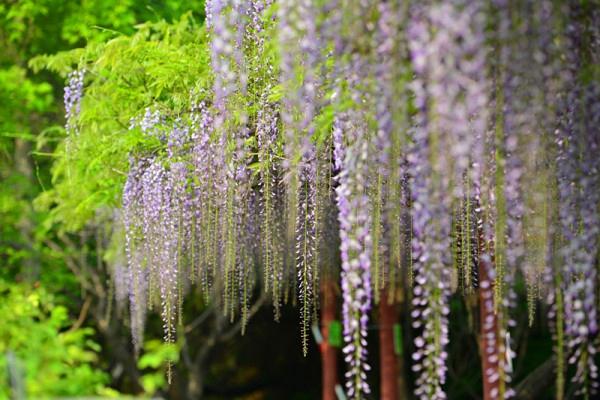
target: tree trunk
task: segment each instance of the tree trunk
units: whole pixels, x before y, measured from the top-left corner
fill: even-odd
[[[22,269],[24,277],[30,281],[34,281],[39,278],[40,266],[37,254],[32,246],[33,240],[34,223],[32,220],[32,210],[31,205],[26,205],[26,211],[18,223],[18,227],[23,241],[27,249],[27,254],[22,263],[23,269]],[[27,180],[27,185],[26,190],[30,190],[29,185],[32,185],[33,177],[33,170],[30,159],[30,155],[31,147],[30,143],[23,139],[15,138],[14,161],[15,170]],[[26,200],[30,200],[26,193],[18,193]]]
[[[394,303],[390,303],[390,299],[387,291],[383,291],[379,305],[379,319],[380,365],[381,374],[380,378],[381,400],[398,400],[398,360],[395,352],[394,339],[394,325],[397,321],[397,309]]]
[[[498,316],[494,311],[494,290],[491,277],[491,269],[494,263],[489,261],[484,257],[485,251],[483,230],[480,226],[478,229],[479,257],[478,263],[479,275],[479,297],[480,319],[480,349],[483,383],[483,399],[488,400],[497,399],[499,394],[499,388],[500,380],[498,376],[499,364],[499,360],[504,356],[500,352],[501,343],[498,334]]]
[[[331,279],[324,277],[321,284],[322,300],[321,328],[323,340],[320,345],[322,364],[322,400],[336,400],[335,386],[338,382],[337,363],[337,354],[336,350],[329,342],[329,327],[331,322],[335,320],[336,313],[335,292],[335,284]]]
[[[204,391],[203,379],[203,375],[200,366],[196,365],[188,371],[187,395],[188,400],[201,399]]]

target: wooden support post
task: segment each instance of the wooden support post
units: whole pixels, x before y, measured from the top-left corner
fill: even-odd
[[[322,364],[322,400],[337,400],[336,396],[335,387],[338,382],[337,359],[337,351],[329,342],[329,329],[331,322],[335,321],[336,317],[335,284],[331,279],[324,277],[321,282],[322,307],[321,320],[321,330],[323,339],[320,345]]]
[[[398,358],[395,352],[394,339],[394,326],[397,322],[397,308],[394,302],[390,302],[387,290],[382,292],[381,298],[379,304],[379,332],[380,354],[380,377],[381,400],[398,400]]]
[[[486,249],[484,243],[483,229],[480,225],[478,228],[479,258],[478,262],[479,276],[479,297],[480,319],[480,336],[479,340],[483,383],[483,400],[493,400],[498,399],[500,378],[499,375],[500,359],[505,356],[500,352],[502,338],[499,338],[498,321],[498,316],[494,310],[494,290],[491,275],[491,271],[494,261],[492,256],[484,257]]]

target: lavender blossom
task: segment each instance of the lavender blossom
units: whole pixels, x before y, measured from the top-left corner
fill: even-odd
[[[460,131],[460,127],[449,120],[450,107],[457,106],[458,116],[468,117],[460,111],[462,106],[454,102],[459,88],[454,81],[453,65],[444,65],[442,57],[455,40],[452,36],[452,22],[444,17],[445,13],[451,13],[457,19],[456,24],[464,24],[468,17],[457,14],[450,4],[414,9],[408,35],[412,63],[417,76],[412,85],[418,112],[413,134],[413,147],[408,157],[412,186],[413,204],[412,213],[413,229],[412,252],[414,261],[413,268],[415,276],[412,306],[413,327],[420,332],[415,341],[416,350],[413,354],[413,369],[418,375],[415,395],[422,399],[446,399],[442,386],[446,381],[447,361],[448,325],[450,282],[449,258],[451,222],[451,200],[457,191],[451,191],[450,178],[447,173],[451,164],[450,159],[459,157],[457,165],[463,172],[468,165],[468,158],[463,158],[463,150],[445,151],[452,145],[448,141],[469,133]],[[439,96],[445,96],[444,87],[451,92],[443,101]]]
[[[128,299],[128,264],[127,255],[125,251],[125,246],[119,246],[116,250],[112,262],[112,269],[111,273],[114,287],[114,296],[117,307],[117,312],[122,315],[123,315]],[[112,220],[113,222],[113,237],[120,241],[126,239],[123,213],[121,209],[114,209]]]
[[[303,352],[307,353],[308,333],[314,294],[312,292],[313,278],[312,263],[316,253],[314,238],[316,230],[315,224],[316,178],[316,148],[313,142],[314,126],[313,120],[317,107],[317,70],[320,52],[316,24],[316,6],[310,0],[297,1],[286,0],[279,3],[280,43],[282,49],[281,80],[287,94],[283,101],[282,120],[285,131],[285,152],[287,168],[287,181],[289,217],[288,228],[288,247],[295,241],[296,266],[299,283],[299,292],[301,304]],[[304,54],[302,61],[298,60],[297,54]],[[301,71],[302,80],[298,79]]]
[[[277,141],[279,130],[278,126],[279,120],[276,113],[276,109],[272,104],[268,104],[264,97],[260,100],[263,106],[258,110],[256,132],[259,152],[258,156],[261,167],[259,179],[261,226],[262,250],[262,262],[264,270],[264,291],[271,291],[275,312],[276,320],[279,316],[279,312],[282,282],[283,263],[282,254],[282,247],[277,239],[282,236],[282,232],[280,207],[281,200],[278,195],[278,163],[276,159]],[[269,92],[268,87],[265,93]]]
[[[233,318],[237,284],[235,276],[240,274],[235,271],[243,257],[237,250],[235,242],[240,240],[239,235],[244,232],[243,203],[247,197],[249,188],[248,155],[246,145],[248,132],[246,115],[242,113],[240,126],[227,126],[226,121],[232,95],[237,92],[244,95],[247,87],[247,74],[243,50],[244,35],[247,31],[248,11],[247,3],[239,0],[223,1],[214,0],[210,4],[212,18],[211,61],[215,78],[213,87],[216,112],[214,119],[214,129],[218,132],[220,148],[227,150],[219,157],[214,157],[217,165],[215,180],[215,195],[212,200],[216,211],[214,217],[220,225],[222,253],[222,274],[224,281],[224,310]],[[217,254],[216,247],[213,256]]]
[[[66,123],[65,128],[68,134],[72,133],[77,134],[79,133],[78,127],[74,125],[74,120],[79,114],[81,110],[81,102],[83,95],[85,69],[76,70],[68,74],[68,83],[64,90],[64,103],[66,114]]]
[[[342,262],[343,324],[343,334],[346,345],[343,350],[349,369],[346,374],[346,384],[348,396],[353,399],[358,399],[371,392],[366,379],[366,373],[370,368],[366,361],[367,355],[366,343],[368,316],[371,305],[371,292],[370,269],[372,245],[369,229],[370,225],[369,200],[365,193],[368,147],[365,137],[365,127],[361,121],[348,121],[348,123],[337,121],[336,126],[347,126],[346,135],[353,136],[353,144],[346,148],[341,170],[338,175],[339,185],[337,189],[338,218],[340,225],[340,250]]]
[[[212,31],[211,42],[211,63],[215,78],[214,87],[214,102],[218,112],[216,123],[220,127],[225,117],[224,114],[229,96],[237,90],[245,87],[242,69],[241,37],[245,29],[245,9],[241,0],[213,0],[206,3],[207,13],[210,17]]]
[[[143,207],[141,200],[143,191],[142,180],[144,164],[143,160],[137,160],[131,159],[129,172],[123,192],[123,220],[125,232],[125,250],[127,258],[128,284],[132,338],[136,353],[138,354],[143,343],[143,336],[145,320],[147,299],[147,270],[144,266],[144,237],[142,233],[143,217]]]
[[[414,274],[412,326],[421,333],[414,340],[416,349],[412,357],[415,362],[413,369],[418,375],[414,394],[421,399],[445,399],[446,397],[442,387],[446,379],[446,365],[447,355],[445,348],[448,342],[448,319],[449,309],[447,304],[450,278],[444,254],[448,253],[448,247],[449,221],[448,210],[438,203],[443,195],[432,181],[433,166],[429,165],[430,153],[427,130],[417,126],[414,132],[414,148],[409,155],[413,200],[412,218],[413,224],[412,254],[414,259],[413,268]],[[439,231],[434,228],[434,218],[440,225]]]
[[[569,86],[564,105],[565,111],[557,133],[559,152],[557,161],[559,182],[559,213],[564,241],[561,252],[565,266],[562,279],[564,288],[564,310],[565,334],[570,352],[569,363],[577,365],[573,380],[580,385],[580,393],[587,397],[598,391],[598,366],[593,362],[597,349],[593,338],[598,334],[597,289],[597,262],[598,246],[600,234],[600,218],[597,207],[600,201],[600,162],[597,155],[600,148],[600,132],[598,127],[600,122],[600,86],[596,83],[591,83],[587,86],[583,86],[578,82],[569,81]],[[569,43],[568,56],[572,75],[576,74],[581,62],[581,56],[577,47],[582,27],[576,23],[568,27]],[[580,114],[589,115],[589,119],[583,121],[578,118]]]
[[[214,233],[212,223],[213,213],[212,204],[215,191],[215,179],[217,175],[215,159],[215,144],[211,139],[214,125],[213,117],[204,99],[193,106],[191,119],[192,145],[192,170],[196,180],[192,182],[192,198],[194,213],[192,217],[193,241],[190,245],[192,262],[192,273],[199,277],[204,297],[208,298],[213,279],[212,275],[214,262],[216,255],[212,245]]]

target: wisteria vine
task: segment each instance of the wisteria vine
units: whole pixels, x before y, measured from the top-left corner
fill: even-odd
[[[195,284],[206,302],[214,302],[232,320],[239,317],[245,327],[249,308],[258,288],[270,296],[277,320],[283,303],[300,301],[301,337],[304,355],[309,351],[311,325],[318,317],[320,280],[337,276],[341,290],[346,388],[350,399],[369,399],[367,332],[371,309],[382,297],[409,299],[413,336],[412,369],[416,376],[415,395],[422,399],[446,399],[450,310],[448,303],[454,292],[481,294],[481,346],[485,399],[510,398],[513,353],[510,338],[520,282],[525,282],[530,325],[543,294],[548,291],[559,366],[564,355],[575,367],[574,380],[588,399],[597,394],[598,299],[600,220],[600,68],[600,12],[578,2],[520,2],[464,0],[418,2],[414,1],[207,0],[205,29],[210,39],[210,86],[190,90],[189,110],[174,115],[157,101],[133,116],[129,127],[155,146],[131,153],[118,217],[124,228],[124,256],[114,267],[117,301],[129,303],[130,324],[136,353],[142,349],[146,314],[156,307],[162,318],[165,342],[176,342],[184,297]],[[66,131],[74,142],[86,129],[78,120],[85,84],[95,84],[83,67],[69,74],[65,91]]]

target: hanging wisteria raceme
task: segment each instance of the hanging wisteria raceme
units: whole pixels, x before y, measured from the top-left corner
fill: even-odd
[[[512,19],[508,5],[500,6],[500,11],[508,21],[505,26],[508,30],[503,38],[507,41],[501,44],[499,68],[503,69],[503,94],[504,106],[502,118],[504,133],[498,144],[502,150],[503,174],[504,185],[502,194],[505,202],[505,224],[500,225],[497,234],[506,234],[505,267],[498,276],[498,280],[502,280],[503,294],[497,301],[498,307],[502,307],[503,321],[500,325],[500,332],[503,337],[509,332],[510,312],[517,305],[513,286],[518,269],[522,269],[524,275],[531,281],[533,276],[531,269],[526,265],[523,220],[526,213],[524,199],[524,154],[521,150],[525,147],[525,142],[528,137],[537,135],[532,131],[532,120],[526,115],[533,110],[528,108],[531,103],[528,98],[530,89],[523,90],[522,82],[527,80],[527,71],[530,67],[528,58],[522,47],[524,42],[518,38],[519,33],[529,30],[528,21]],[[511,380],[511,370],[500,371],[500,394],[504,396],[504,383],[508,384]],[[507,361],[505,369],[509,366]]]
[[[481,6],[478,1],[456,0],[428,7],[427,11],[431,32],[428,42],[421,51],[425,53],[417,61],[427,63],[423,66],[415,65],[417,73],[424,67],[428,70],[425,85],[431,100],[428,105],[432,114],[431,121],[440,130],[442,146],[446,145],[453,159],[449,163],[452,172],[451,183],[453,196],[458,200],[462,197],[464,188],[462,183],[464,175],[470,171],[471,155],[479,152],[475,148],[485,129],[487,100],[486,95],[486,84],[484,70],[487,53],[484,42],[483,15],[480,10]]]
[[[312,289],[314,294],[313,309],[314,318],[318,317],[322,302],[319,293],[323,291],[323,286],[337,280],[337,268],[339,256],[339,237],[338,216],[335,193],[333,189],[335,172],[334,168],[332,146],[332,141],[330,137],[317,149],[315,203],[315,234],[314,238],[315,246],[315,252],[313,256],[313,280]]]
[[[270,0],[253,0],[249,6],[249,22],[244,40],[249,72],[249,85],[257,89],[252,100],[259,104],[254,123],[254,135],[257,142],[260,171],[258,178],[258,195],[254,197],[259,208],[257,217],[261,241],[257,244],[259,257],[263,270],[263,290],[271,295],[275,320],[279,320],[284,289],[284,243],[280,239],[284,234],[284,218],[281,201],[283,197],[282,190],[281,161],[278,154],[280,147],[279,139],[280,127],[277,103],[268,99],[278,78],[275,72],[275,66],[265,58],[266,30],[275,17],[267,20],[264,15],[274,3]]]
[[[533,325],[537,301],[545,295],[542,279],[549,271],[549,255],[551,251],[552,230],[548,220],[551,216],[550,209],[552,205],[550,190],[555,190],[553,185],[547,185],[552,178],[552,168],[548,168],[550,154],[547,149],[552,147],[553,138],[550,134],[556,129],[558,102],[556,94],[559,93],[561,83],[560,70],[560,49],[558,44],[553,41],[553,32],[559,24],[559,6],[550,0],[536,2],[536,7],[531,12],[531,26],[529,35],[530,39],[526,46],[529,57],[527,72],[527,78],[530,95],[530,110],[528,118],[536,122],[531,125],[530,134],[525,137],[523,148],[526,152],[523,180],[528,190],[523,190],[523,199],[525,212],[523,220],[523,230],[525,254],[525,260],[521,267],[527,283],[527,301],[529,313],[529,324]]]
[[[581,101],[582,112],[590,117],[581,123],[579,137],[576,143],[581,150],[580,179],[580,191],[581,201],[579,205],[580,223],[577,241],[581,243],[582,248],[578,251],[574,260],[574,272],[580,282],[567,281],[566,298],[570,300],[566,304],[565,310],[569,328],[566,333],[571,340],[568,344],[574,351],[569,361],[578,365],[574,380],[584,385],[582,392],[586,395],[597,395],[600,384],[598,367],[594,359],[598,351],[596,337],[598,333],[598,314],[597,310],[598,298],[598,262],[600,231],[600,220],[598,209],[600,202],[600,127],[600,84],[593,83],[583,89]]]
[[[412,251],[414,262],[414,283],[412,307],[413,328],[420,332],[414,342],[416,350],[413,354],[413,369],[418,375],[415,393],[420,399],[444,399],[445,395],[442,388],[446,378],[446,364],[447,354],[444,348],[448,342],[448,328],[447,321],[449,310],[447,303],[449,292],[449,270],[445,269],[443,251],[448,249],[435,248],[435,242],[439,234],[435,230],[433,219],[442,223],[450,217],[443,214],[450,211],[433,206],[433,197],[431,177],[433,170],[428,164],[429,149],[427,131],[423,128],[416,128],[415,133],[415,147],[409,156],[412,174],[413,215],[412,213],[413,228]]]
[[[462,259],[457,259],[457,270],[452,282],[457,283],[458,274],[461,278],[461,286],[467,292],[471,291],[472,278],[477,272],[471,257],[473,247],[470,245],[476,237],[475,229],[469,216],[475,208],[472,203],[473,193],[472,188],[479,184],[483,162],[484,141],[486,130],[488,98],[487,93],[488,86],[485,74],[485,62],[488,51],[485,44],[484,21],[481,4],[476,1],[454,1],[428,6],[424,11],[430,31],[425,33],[426,37],[419,47],[413,45],[413,65],[416,71],[421,74],[423,81],[420,85],[427,93],[427,110],[429,123],[440,136],[440,147],[448,150],[451,157],[447,162],[447,169],[444,173],[445,186],[450,189],[448,200],[460,203],[459,207],[464,218],[457,218],[465,224],[461,228]]]
[[[212,178],[215,174],[213,169],[211,145],[212,117],[204,100],[192,101],[192,106],[190,112],[190,132],[192,163],[191,170],[195,179],[191,179],[191,204],[190,237],[191,243],[189,244],[190,278],[191,283],[198,283],[204,298],[208,298],[211,276],[209,272],[207,257],[208,251],[209,235],[207,231],[208,227],[204,219],[208,219],[209,211],[208,207],[210,196],[214,191],[212,187]]]
[[[191,144],[191,137],[189,128],[178,118],[173,124],[170,130],[167,142],[167,156],[170,161],[168,179],[172,191],[168,211],[172,213],[169,218],[172,222],[173,258],[177,272],[175,284],[172,289],[174,293],[177,317],[181,318],[182,305],[184,288],[187,283],[187,278],[195,272],[187,267],[187,254],[190,254],[190,247],[192,243],[192,224],[194,211],[188,165],[185,160]]]
[[[83,95],[85,71],[83,68],[69,73],[67,86],[64,89],[64,95],[65,117],[66,121],[65,128],[68,134],[78,134],[79,131],[77,127],[74,123],[74,119],[79,115],[81,108],[81,102]]]
[[[361,399],[367,397],[371,390],[366,376],[370,368],[367,358],[367,326],[373,299],[372,278],[373,262],[379,263],[380,255],[384,254],[385,242],[382,237],[382,217],[383,179],[387,174],[387,167],[379,168],[366,160],[380,160],[380,151],[387,152],[388,132],[377,132],[375,100],[376,96],[375,71],[374,64],[377,59],[376,19],[378,10],[374,1],[353,2],[340,1],[339,9],[332,12],[332,23],[329,29],[340,29],[332,44],[337,59],[332,75],[334,95],[339,108],[333,127],[334,166],[339,168],[337,194],[341,265],[342,309],[343,330],[345,345],[343,349],[346,365],[346,389],[350,399]],[[343,156],[343,161],[337,160],[338,156]]]
[[[154,261],[156,268],[155,278],[158,284],[161,302],[161,312],[165,334],[165,341],[172,344],[175,340],[175,332],[178,298],[177,286],[179,271],[178,267],[177,246],[178,240],[177,229],[178,219],[176,213],[178,211],[175,204],[176,178],[178,167],[168,171],[161,166],[159,161],[152,166],[148,171],[154,179],[153,183],[156,189],[151,192],[150,200],[157,209],[156,213],[158,224],[152,227],[155,236],[163,241],[157,251]]]
[[[486,54],[484,43],[482,14],[478,2],[458,1],[415,7],[407,30],[413,67],[417,75],[413,83],[416,106],[418,110],[414,132],[414,148],[410,156],[412,174],[413,214],[413,253],[415,276],[413,307],[413,327],[421,333],[415,340],[417,351],[412,355],[416,363],[413,368],[419,375],[415,394],[424,400],[445,398],[442,386],[445,382],[448,335],[448,312],[447,300],[450,293],[450,237],[452,229],[451,214],[453,201],[466,201],[467,206],[463,216],[467,226],[461,227],[465,268],[463,274],[467,283],[471,285],[473,263],[471,245],[476,232],[471,215],[472,211],[471,179],[478,185],[479,175],[478,164],[471,169],[473,157],[480,162],[485,134],[487,97],[485,76],[481,71]]]
[[[280,240],[284,233],[282,224],[280,179],[277,158],[277,143],[279,132],[278,119],[274,105],[266,104],[258,111],[256,127],[256,136],[259,149],[258,158],[261,166],[259,183],[260,187],[261,238],[262,242],[261,256],[264,273],[264,291],[271,292],[275,313],[275,318],[279,319],[283,274],[283,262],[282,253],[283,247]],[[261,101],[266,102],[263,96]]]
[[[377,53],[380,63],[375,69],[379,89],[383,95],[376,104],[378,128],[375,143],[375,154],[379,155],[377,161],[374,165],[372,173],[374,182],[371,187],[372,225],[372,237],[374,244],[372,254],[372,275],[374,287],[374,302],[379,302],[380,292],[383,288],[386,279],[384,265],[389,265],[386,248],[391,245],[384,240],[382,231],[388,227],[383,224],[387,202],[384,185],[385,182],[398,177],[397,173],[399,162],[395,159],[390,160],[392,145],[392,136],[394,128],[393,113],[394,97],[394,80],[399,79],[393,68],[395,37],[394,33],[399,27],[393,23],[398,21],[392,5],[384,3],[380,5],[376,39]],[[392,244],[397,247],[399,244],[399,234]],[[391,199],[399,206],[399,197]],[[397,267],[399,255],[395,253],[395,261]],[[396,190],[400,185],[393,185],[391,190]],[[395,214],[389,219],[392,220],[400,214]],[[399,223],[399,219],[393,226],[394,230]]]
[[[315,236],[316,232],[315,220],[316,206],[316,193],[317,185],[316,178],[317,170],[315,149],[313,143],[306,143],[299,175],[299,183],[298,210],[296,220],[296,260],[299,285],[299,295],[301,303],[302,333],[303,351],[306,356],[308,350],[309,326],[311,322],[315,280],[314,261],[316,250]]]
[[[248,78],[244,54],[244,36],[248,31],[249,8],[246,2],[235,0],[223,2],[216,0],[209,3],[212,24],[211,49],[211,60],[215,75],[213,88],[215,109],[214,128],[221,141],[223,153],[220,163],[217,188],[223,192],[215,196],[216,210],[216,218],[219,222],[220,240],[218,244],[222,259],[220,265],[224,291],[223,296],[224,312],[234,319],[239,287],[239,276],[246,274],[242,271],[246,265],[245,248],[241,247],[239,252],[237,243],[244,243],[245,227],[245,207],[249,189],[248,155],[246,141],[248,134],[247,115],[243,110],[237,122],[227,118],[235,96],[246,96]]]
[[[188,187],[188,166],[182,160],[187,151],[190,139],[189,129],[183,126],[181,121],[176,121],[167,133],[161,124],[163,119],[160,114],[147,108],[139,122],[133,119],[130,129],[138,127],[144,134],[158,138],[166,144],[166,160],[155,157],[132,159],[132,163],[123,194],[123,216],[126,232],[126,244],[131,311],[131,326],[137,352],[142,342],[143,327],[147,305],[160,304],[166,343],[173,343],[176,338],[175,328],[178,322],[177,318],[181,315],[181,305],[185,283],[183,265],[191,238],[192,204]]]
[[[129,294],[128,281],[128,273],[127,256],[125,246],[122,246],[122,242],[126,239],[124,220],[122,209],[114,209],[112,218],[113,222],[113,228],[112,237],[120,241],[116,244],[115,255],[111,266],[112,270],[111,274],[112,280],[112,288],[114,291],[114,296],[118,314],[122,316],[125,312],[125,308],[127,307],[127,299]]]
[[[295,244],[295,265],[298,277],[301,307],[303,352],[306,356],[308,350],[309,328],[311,321],[314,298],[313,287],[314,278],[313,259],[316,255],[315,235],[316,231],[315,223],[317,162],[315,145],[313,137],[315,127],[313,120],[316,114],[318,81],[317,74],[320,52],[317,24],[316,4],[309,0],[284,0],[279,3],[279,38],[282,51],[281,80],[287,94],[283,99],[282,119],[285,135],[285,150],[287,169],[285,179],[287,183],[287,203],[289,219],[287,228],[288,240]],[[302,58],[298,59],[298,54],[303,54]],[[289,244],[288,251],[294,248]]]
[[[125,249],[127,257],[127,266],[129,290],[130,318],[131,331],[136,354],[140,351],[142,345],[147,303],[148,275],[148,269],[144,268],[144,243],[146,239],[142,230],[143,222],[143,212],[142,197],[143,193],[142,178],[145,166],[143,160],[136,160],[132,158],[130,162],[130,168],[123,192],[123,199],[122,203],[125,232]]]
[[[214,90],[214,102],[216,107],[219,112],[217,125],[223,124],[228,98],[231,95],[238,89],[238,71],[236,63],[240,58],[239,54],[241,50],[237,41],[240,34],[244,27],[240,13],[240,2],[233,0],[229,1],[217,0],[211,0],[206,2],[206,14],[210,16],[210,27],[212,31],[211,44],[211,64],[215,75]]]
[[[235,169],[234,181],[236,186],[234,197],[234,215],[236,231],[237,253],[235,257],[235,271],[233,275],[232,296],[230,300],[230,315],[233,320],[238,300],[241,308],[242,324],[245,327],[249,305],[249,298],[253,290],[251,279],[255,262],[255,238],[257,233],[253,224],[257,206],[257,199],[252,190],[250,176],[251,172],[248,168],[250,157],[246,143],[248,136],[247,128],[241,127],[236,138],[236,150],[234,155]],[[239,291],[236,295],[235,290]]]
[[[172,319],[169,314],[172,310],[172,305],[167,297],[171,292],[169,285],[174,279],[173,264],[171,258],[171,249],[172,237],[163,235],[163,225],[169,225],[171,221],[161,221],[162,213],[166,208],[167,195],[165,185],[167,172],[159,159],[148,159],[148,166],[144,171],[141,178],[142,192],[142,232],[144,239],[144,256],[148,274],[148,289],[149,303],[151,307],[158,303],[162,311],[163,325],[165,332],[165,340],[169,341],[173,340]],[[171,279],[171,282],[163,282],[163,278]]]
[[[350,115],[340,117],[349,119],[336,122],[338,126],[334,129],[347,129],[342,133],[349,138],[352,144],[345,147],[343,160],[335,160],[336,165],[342,165],[338,175],[339,185],[336,189],[340,228],[340,251],[342,266],[341,275],[343,302],[342,310],[344,327],[343,332],[346,344],[343,349],[345,359],[349,368],[346,374],[346,384],[348,395],[353,399],[359,399],[371,392],[366,379],[366,373],[370,368],[366,360],[367,354],[366,343],[368,316],[371,304],[370,262],[372,246],[369,228],[368,198],[365,194],[368,152],[364,121],[350,119]]]
[[[597,257],[600,234],[598,208],[600,200],[600,162],[598,156],[600,145],[600,132],[598,125],[600,118],[600,85],[596,82],[586,84],[579,82],[578,69],[583,61],[582,56],[581,40],[585,27],[580,22],[576,21],[567,26],[569,73],[565,79],[569,87],[564,103],[564,112],[557,133],[557,139],[559,150],[557,163],[559,183],[559,215],[562,227],[563,243],[561,250],[564,266],[562,280],[564,295],[564,314],[565,334],[569,363],[577,365],[573,379],[580,387],[578,392],[588,399],[598,392],[598,367],[593,359],[598,351],[594,339],[598,332],[597,295],[598,291],[597,274],[598,262]],[[576,15],[582,11],[575,7],[569,11]],[[578,119],[579,115],[587,115],[585,120]]]
[[[529,134],[521,123],[522,119],[506,112],[517,104],[525,107],[521,100],[518,84],[523,72],[522,67],[527,64],[522,54],[512,55],[510,46],[516,46],[520,43],[515,37],[516,33],[511,30],[515,25],[508,8],[508,4],[504,2],[497,2],[498,20],[495,35],[496,54],[495,75],[495,119],[492,128],[494,132],[493,144],[487,143],[495,153],[489,160],[488,165],[492,165],[494,175],[487,173],[488,178],[483,180],[484,195],[488,204],[485,211],[491,206],[496,209],[487,213],[484,229],[488,245],[493,244],[493,259],[489,260],[490,255],[486,252],[485,261],[494,261],[495,267],[490,277],[494,280],[494,302],[495,330],[490,331],[486,349],[494,357],[494,368],[484,372],[486,380],[496,385],[494,395],[500,398],[510,398],[514,393],[509,386],[512,376],[512,359],[514,355],[511,348],[510,337],[510,328],[514,326],[511,314],[516,304],[514,286],[517,270],[523,260],[524,245],[522,227],[524,208],[522,197],[522,148],[523,134]],[[526,113],[525,109],[518,109],[516,113]],[[492,343],[496,344],[493,352]]]
[[[189,259],[191,263],[191,278],[192,284],[197,279],[203,296],[206,301],[213,297],[212,293],[217,263],[218,248],[216,205],[215,197],[219,192],[219,181],[215,178],[219,177],[220,159],[214,147],[218,145],[211,138],[214,128],[214,119],[207,105],[206,99],[193,102],[191,113],[191,131],[192,173],[194,177],[191,181],[192,205],[191,238]]]
[[[576,365],[577,369],[574,380],[581,385],[581,392],[588,397],[593,386],[597,386],[598,370],[593,359],[597,351],[591,338],[598,332],[597,312],[595,307],[597,287],[595,283],[597,274],[594,257],[598,250],[598,215],[597,211],[598,197],[598,156],[592,156],[594,149],[598,149],[598,137],[593,137],[597,127],[591,127],[589,134],[575,119],[575,114],[587,105],[585,101],[595,102],[590,109],[598,108],[598,93],[584,94],[580,87],[575,87],[570,95],[564,122],[558,131],[559,157],[559,172],[560,216],[565,243],[561,250],[565,266],[563,273],[564,291],[565,332],[570,353],[569,362]]]
[[[143,343],[143,334],[147,307],[153,305],[153,291],[155,282],[152,278],[159,272],[160,266],[156,255],[160,250],[160,236],[155,235],[152,224],[159,219],[159,209],[161,200],[156,198],[155,192],[161,189],[152,167],[155,162],[154,158],[130,158],[130,169],[123,193],[123,209],[126,234],[126,249],[128,260],[128,268],[130,299],[130,321],[134,346],[138,354]],[[146,108],[145,113],[139,120],[132,119],[129,129],[139,128],[146,135],[160,138],[159,125],[161,121],[161,114],[157,111],[152,112],[150,108]]]
[[[409,125],[408,100],[408,77],[411,72],[408,65],[397,61],[408,58],[407,42],[403,29],[407,21],[408,7],[400,1],[393,1],[378,4],[378,19],[375,40],[377,63],[374,68],[377,91],[375,102],[376,109],[377,131],[376,146],[378,157],[376,176],[373,194],[374,206],[381,206],[379,212],[374,213],[374,230],[383,229],[380,237],[378,246],[374,247],[373,274],[375,301],[379,301],[379,291],[387,285],[390,298],[397,294],[397,287],[402,285],[402,276],[403,260],[410,259],[402,232],[407,228],[402,221],[402,216],[405,211],[403,201],[403,178],[406,172],[405,164],[407,143],[406,129]]]

